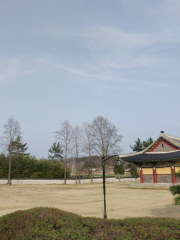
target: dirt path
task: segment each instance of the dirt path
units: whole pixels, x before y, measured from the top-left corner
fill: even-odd
[[[103,195],[102,184],[89,184],[85,185],[30,185],[6,186],[0,186],[0,216],[19,210],[27,209],[40,206],[44,206],[53,207],[76,213],[83,216],[88,216],[103,217]],[[163,217],[180,218],[180,207],[172,205],[173,197],[168,190],[142,189],[129,189],[129,183],[106,183],[107,203],[107,214],[108,218],[145,217],[143,216],[158,217]]]

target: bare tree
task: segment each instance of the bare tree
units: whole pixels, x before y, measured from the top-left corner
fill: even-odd
[[[55,132],[55,136],[58,141],[59,141],[61,145],[63,150],[65,163],[64,162],[65,167],[64,178],[64,182],[66,185],[66,180],[67,164],[67,160],[68,156],[71,151],[72,147],[71,145],[72,141],[72,135],[73,129],[68,120],[65,120],[62,124],[62,125],[60,130]]]
[[[78,169],[77,164],[78,164],[77,160],[79,156],[79,153],[81,149],[82,139],[82,130],[77,124],[73,130],[73,148],[75,155],[74,153],[75,157],[75,161],[76,177],[76,185],[77,183],[77,167]],[[79,180],[80,182],[80,179]]]
[[[85,152],[87,155],[88,153],[89,161],[88,167],[90,167],[91,183],[92,181],[92,159],[91,157],[93,153],[93,146],[94,148],[93,139],[93,132],[92,125],[86,122],[84,123],[83,124],[83,142],[82,146],[83,152]]]
[[[117,153],[117,151],[121,151],[121,149],[119,145],[122,139],[122,135],[120,135],[119,136],[117,127],[111,123],[110,123],[108,119],[101,116],[97,116],[97,117],[93,119],[92,124],[93,134],[94,144],[94,148],[96,152],[99,156],[107,156],[111,154]]]
[[[2,148],[4,148],[4,150],[8,151],[9,161],[9,165],[8,180],[7,184],[9,184],[10,186],[11,171],[12,156],[13,146],[13,142],[16,142],[17,138],[21,136],[21,130],[20,123],[11,116],[10,118],[9,116],[7,123],[4,124],[4,129],[2,137],[1,135],[1,139],[0,143]]]
[[[76,185],[77,183],[77,174],[79,177],[79,185],[81,183],[80,180],[80,176],[83,172],[84,168],[84,163],[82,159],[83,158],[77,158],[76,161],[77,162],[76,167]]]

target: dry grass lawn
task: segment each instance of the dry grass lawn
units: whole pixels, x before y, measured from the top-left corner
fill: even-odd
[[[0,216],[19,210],[29,209],[30,208],[44,206],[53,207],[79,214],[82,216],[88,216],[103,217],[103,193],[102,184],[85,184],[83,185],[26,185],[10,186],[4,185],[0,186]],[[108,218],[116,218],[139,217],[149,216],[152,217],[163,217],[180,218],[180,207],[172,205],[173,197],[168,190],[144,189],[130,189],[129,187],[130,183],[106,183],[107,203],[107,214]]]

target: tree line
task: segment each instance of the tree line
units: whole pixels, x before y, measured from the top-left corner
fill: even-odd
[[[120,143],[122,139],[122,135],[118,134],[118,128],[107,119],[101,116],[98,116],[93,119],[91,123],[85,122],[81,127],[77,125],[74,128],[67,119],[63,122],[60,129],[54,132],[55,141],[49,150],[48,161],[38,160],[34,157],[31,157],[29,153],[26,153],[27,149],[26,143],[23,143],[20,123],[11,116],[4,125],[4,131],[0,141],[1,146],[7,153],[7,155],[1,154],[0,158],[1,164],[1,173],[0,177],[7,176],[8,174],[8,183],[10,183],[11,174],[15,177],[27,176],[29,178],[36,176],[40,177],[47,176],[47,168],[50,173],[49,178],[53,178],[57,176],[57,165],[59,168],[59,176],[63,176],[65,184],[70,173],[67,164],[67,160],[71,157],[74,159],[73,164],[75,169],[76,181],[77,181],[78,160],[81,155],[87,156],[88,160],[86,166],[90,173],[91,178],[92,180],[92,166],[93,168],[92,158],[95,154],[100,157],[117,153],[119,154],[121,150]],[[26,162],[30,169],[24,168]]]
[[[44,159],[39,160],[27,153],[27,143],[23,143],[20,123],[11,116],[4,125],[4,131],[0,141],[1,146],[7,153],[7,155],[3,154],[0,155],[0,178],[7,177],[9,182],[11,177],[20,178],[64,178],[64,182],[66,183],[66,179],[70,176],[70,170],[66,162],[71,160],[71,165],[75,171],[76,181],[77,183],[77,175],[83,172],[90,176],[92,182],[92,169],[102,164],[101,158],[102,156],[106,157],[112,154],[120,154],[121,150],[120,143],[122,139],[122,135],[118,134],[118,128],[107,119],[101,116],[98,116],[93,119],[91,123],[84,122],[82,126],[76,125],[74,128],[67,119],[62,123],[60,129],[54,132],[55,141],[49,149],[48,160]],[[146,141],[142,141],[138,138],[135,142],[134,146],[130,146],[134,152],[141,151],[153,142],[152,138],[150,138]],[[121,167],[115,167],[114,163],[116,159],[106,162],[106,168],[114,166],[114,174],[124,174],[124,167],[122,163]],[[138,177],[136,166],[133,164],[129,164],[128,166],[133,177]],[[80,156],[86,156],[86,161],[83,161],[83,157]]]
[[[33,156],[28,156],[30,155],[23,156],[21,155],[17,156],[13,155],[11,159],[12,160],[11,165],[11,174],[10,178],[26,178],[35,179],[39,178],[44,179],[55,179],[64,178],[64,164],[61,162],[57,161],[53,161],[45,159],[37,159]],[[8,178],[9,170],[9,156],[4,155],[6,154],[1,153],[0,156],[0,178]],[[70,171],[67,171],[67,177],[70,177]]]

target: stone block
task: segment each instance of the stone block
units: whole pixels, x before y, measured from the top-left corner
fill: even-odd
[[[161,174],[163,175],[157,174],[157,183],[172,183],[172,175],[170,174],[163,174],[165,175]]]
[[[154,183],[154,180],[153,175],[143,175],[143,183]]]

